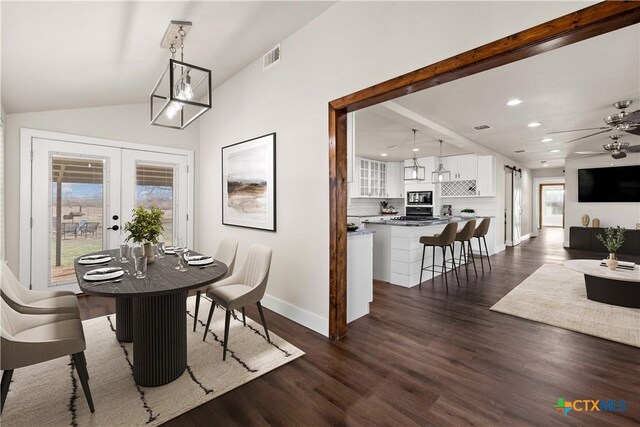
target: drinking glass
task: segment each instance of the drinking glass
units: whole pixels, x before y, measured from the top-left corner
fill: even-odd
[[[120,247],[120,262],[123,263],[127,263],[129,262],[128,258],[130,254],[130,247],[127,241],[126,240],[126,236],[123,234],[121,234],[119,243]]]
[[[145,254],[144,246],[137,246],[133,248],[133,254],[135,269],[135,278],[142,279],[146,277],[147,265],[147,258]]]
[[[162,234],[159,238],[158,242],[156,245],[156,257],[159,259],[165,258],[165,243]]]
[[[186,242],[182,239],[177,239],[177,246],[174,247],[176,256],[178,257],[178,265],[174,268],[182,272],[188,271],[187,270],[188,263],[187,259],[188,255],[188,250],[185,244]]]

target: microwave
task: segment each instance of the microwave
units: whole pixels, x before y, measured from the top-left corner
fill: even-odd
[[[433,205],[433,191],[408,191],[407,194],[407,205]]]

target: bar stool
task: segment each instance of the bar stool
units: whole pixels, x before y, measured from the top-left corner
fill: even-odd
[[[462,264],[462,257],[464,253],[464,260],[465,272],[467,281],[469,280],[468,273],[468,263],[469,256],[472,261],[475,273],[477,278],[477,271],[475,261],[471,244],[471,239],[474,237],[476,221],[474,220],[469,220],[465,225],[461,231],[456,234],[455,242],[461,242],[459,261],[458,268],[461,268]],[[468,246],[465,249],[465,243]]]
[[[482,254],[482,242],[484,242],[485,251],[485,255],[487,259],[489,266],[490,270],[492,269],[487,247],[485,235],[489,232],[488,231],[490,224],[490,218],[487,217],[482,220],[479,225],[476,229],[473,237],[477,238],[478,240],[480,255],[482,271],[484,275],[484,270]]]
[[[446,291],[448,295],[448,286],[447,271],[454,270],[459,288],[460,285],[458,275],[455,263],[455,257],[453,247],[455,241],[457,229],[457,223],[449,223],[440,234],[433,236],[424,236],[420,237],[420,243],[423,244],[423,251],[419,287],[421,287],[423,271],[432,271],[432,281],[435,275],[435,247],[441,247],[443,259],[441,271],[445,279]],[[425,253],[427,246],[433,247],[432,263],[432,267],[424,267],[424,263]],[[446,249],[448,246],[451,251],[453,268],[447,270]]]

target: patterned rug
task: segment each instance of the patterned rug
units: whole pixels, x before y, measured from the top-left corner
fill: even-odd
[[[224,329],[224,309],[215,310],[206,343],[202,340],[210,303],[205,299],[201,300],[197,333],[192,331],[195,296],[187,300],[187,326],[188,366],[182,376],[167,385],[156,387],[140,387],[135,384],[132,371],[133,355],[132,343],[119,343],[115,337],[115,314],[82,322],[87,342],[86,358],[90,377],[89,383],[96,411],[91,415],[76,373],[70,358],[61,358],[29,367],[15,370],[1,420],[3,426],[156,426],[242,385],[305,354],[270,331],[271,344],[266,341],[262,325],[247,318],[247,327],[243,326],[241,317],[237,320],[232,317],[229,335],[229,350],[226,361],[222,362],[222,340]]]
[[[584,275],[560,265],[554,264],[545,264],[494,305],[491,310],[610,340],[634,346],[640,347],[640,309],[621,307],[587,300]]]

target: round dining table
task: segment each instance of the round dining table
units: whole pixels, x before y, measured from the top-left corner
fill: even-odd
[[[186,301],[189,290],[200,288],[218,281],[226,275],[228,268],[224,263],[217,261],[206,266],[188,266],[187,271],[180,271],[175,268],[178,264],[177,256],[168,254],[163,258],[156,258],[155,262],[148,264],[146,278],[136,279],[133,259],[129,258],[129,263],[121,263],[119,259],[119,250],[109,250],[86,255],[109,254],[112,258],[109,263],[97,265],[85,265],[77,263],[81,257],[74,260],[75,271],[79,286],[83,293],[97,296],[115,298],[116,306],[116,338],[122,342],[133,342],[133,371],[136,384],[143,386],[157,386],[169,383],[182,375],[187,365],[187,326]],[[90,270],[106,267],[120,267],[125,271],[124,275],[115,279],[102,282],[84,281],[83,276]],[[189,255],[200,255],[191,250]]]

